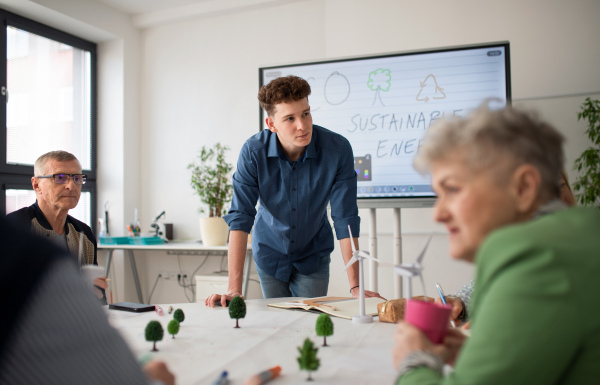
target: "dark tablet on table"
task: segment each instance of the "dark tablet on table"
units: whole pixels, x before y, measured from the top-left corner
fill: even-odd
[[[109,304],[109,309],[114,310],[119,310],[133,312],[146,312],[155,310],[155,306],[146,304],[127,302],[120,302],[113,304]]]

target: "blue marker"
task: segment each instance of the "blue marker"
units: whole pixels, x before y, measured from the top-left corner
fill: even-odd
[[[441,287],[438,283],[436,283],[436,287],[441,299],[441,300],[444,305],[448,305],[447,304],[446,298],[443,291]],[[450,322],[452,326],[452,327],[456,327],[456,325],[454,321],[452,319]]]
[[[229,382],[228,377],[227,379],[228,373],[227,371],[223,371],[219,377],[213,384],[214,385],[227,385]]]

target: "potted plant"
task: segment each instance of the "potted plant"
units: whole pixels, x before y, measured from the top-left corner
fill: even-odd
[[[231,200],[233,189],[229,175],[233,166],[225,161],[225,153],[230,149],[217,142],[212,148],[202,147],[196,163],[189,164],[187,168],[191,170],[191,184],[194,190],[199,196],[202,203],[207,206],[207,210],[201,208],[200,213],[208,212],[208,218],[200,217],[200,230],[203,243],[208,246],[214,246],[225,245],[227,241],[228,231],[228,226],[222,218],[222,215],[226,213],[226,206]]]
[[[588,127],[586,134],[592,143],[592,147],[586,149],[576,161],[574,169],[578,170],[580,175],[572,186],[577,193],[578,200],[581,204],[595,206],[600,208],[600,110],[600,100],[593,100],[588,97],[581,107],[581,112],[578,113],[578,120],[585,119],[588,123]]]

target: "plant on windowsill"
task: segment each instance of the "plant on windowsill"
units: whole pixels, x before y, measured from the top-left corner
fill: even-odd
[[[592,141],[592,146],[585,150],[578,159],[576,159],[574,168],[579,172],[579,176],[573,184],[574,191],[578,192],[577,197],[580,204],[600,207],[600,110],[600,100],[593,100],[588,97],[581,107],[581,112],[578,113],[578,120],[584,119],[588,121],[587,137]]]
[[[221,216],[226,213],[226,206],[231,200],[233,189],[230,178],[230,173],[233,169],[232,165],[226,162],[225,155],[229,148],[218,143],[211,147],[203,146],[200,151],[197,162],[189,164],[187,168],[191,170],[191,185],[207,209],[202,208],[199,212],[208,214],[208,218],[200,218],[200,227],[202,240],[204,245],[211,246],[225,245],[227,241],[228,227]]]

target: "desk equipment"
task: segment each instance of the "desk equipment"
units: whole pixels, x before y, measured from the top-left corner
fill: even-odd
[[[260,385],[264,384],[277,377],[278,377],[281,371],[281,366],[276,366],[270,369],[269,369],[251,377],[246,381],[246,385]]]
[[[152,305],[148,305],[139,303],[125,302],[121,302],[117,303],[108,305],[108,308],[112,310],[119,310],[131,312],[137,312],[135,313],[154,311],[156,306]]]
[[[436,288],[440,296],[440,298],[443,304],[446,305],[447,305],[447,303],[445,295],[441,287],[437,282],[436,284]],[[450,320],[452,327],[456,327],[456,325],[454,321],[452,320]]]

